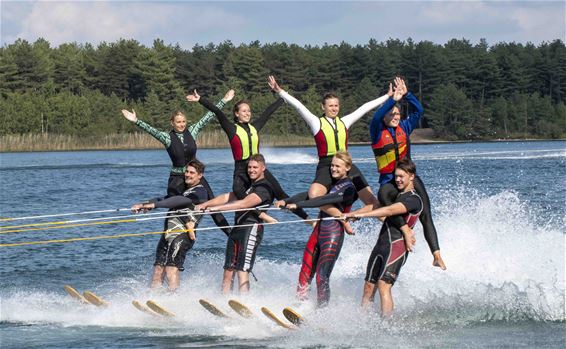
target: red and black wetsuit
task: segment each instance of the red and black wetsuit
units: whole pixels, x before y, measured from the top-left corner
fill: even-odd
[[[337,220],[320,220],[315,226],[305,247],[297,290],[297,297],[302,300],[307,299],[310,284],[316,272],[317,294],[318,306],[324,306],[328,303],[330,296],[329,278],[342,247],[345,232],[342,223]],[[328,194],[312,199],[306,200],[308,193],[301,193],[285,201],[289,203],[296,203],[298,207],[320,207],[326,205],[333,205],[344,213],[349,212],[352,205],[357,198],[357,190],[350,177],[338,181],[332,185]],[[318,218],[330,217],[325,212],[321,211]]]
[[[221,110],[204,98],[202,96],[199,101],[203,106],[214,113],[217,117],[222,128],[228,137],[235,162],[233,178],[233,185],[232,190],[238,199],[243,199],[246,195],[245,191],[252,184],[247,173],[247,164],[250,156],[259,152],[259,132],[265,125],[273,113],[285,102],[280,98],[269,106],[253,124],[230,121],[226,115]],[[266,169],[264,173],[265,178],[270,184],[272,188],[276,199],[282,200],[289,197],[283,189],[275,177]],[[307,214],[303,210],[299,210],[295,213],[303,219],[307,218]]]

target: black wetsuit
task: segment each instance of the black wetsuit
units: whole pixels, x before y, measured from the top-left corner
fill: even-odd
[[[183,266],[187,252],[193,247],[194,241],[189,238],[187,232],[175,232],[175,230],[185,230],[185,224],[191,220],[195,222],[195,229],[203,216],[201,215],[182,214],[178,212],[173,212],[167,215],[172,217],[166,219],[165,223],[166,227],[164,232],[161,237],[156,250],[156,257],[154,265],[167,266],[176,266],[180,271],[185,270]],[[181,195],[153,199],[149,201],[155,204],[155,208],[167,208],[173,211],[186,208],[193,209],[195,205],[211,199],[202,183],[188,189]]]
[[[402,217],[412,229],[423,209],[423,204],[421,198],[414,190],[398,194],[397,198],[394,202],[403,204],[407,208],[407,213],[403,215],[388,217],[382,226],[379,236],[368,261],[365,280],[374,284],[381,280],[393,285],[408,256],[402,232],[391,222],[391,217]]]
[[[248,272],[252,270],[255,260],[257,250],[263,238],[263,226],[259,217],[261,212],[251,210],[249,211],[237,212],[235,215],[235,223],[236,227],[233,228],[227,243],[224,269],[243,271]],[[274,197],[274,193],[270,183],[266,179],[262,179],[251,184],[251,187],[246,191],[246,195],[255,194],[259,196],[262,201],[257,206],[272,204]],[[245,226],[237,226],[239,225],[247,225]]]
[[[254,122],[254,124],[234,122],[229,120],[227,116],[218,108],[203,97],[201,97],[199,101],[203,106],[213,112],[217,117],[222,128],[226,134],[229,140],[235,163],[233,177],[233,185],[232,190],[238,199],[242,199],[246,196],[245,191],[251,184],[247,171],[247,164],[250,156],[259,151],[259,138],[257,142],[256,147],[252,147],[252,135],[250,125],[253,127],[254,132],[258,133],[255,137],[259,137],[259,131],[263,128],[271,116],[283,103],[283,99],[279,98],[276,102],[272,103]],[[264,173],[265,178],[270,184],[274,192],[275,198],[281,200],[289,197],[283,189],[275,177],[266,169]],[[248,144],[250,149],[242,149],[243,145],[237,129],[239,127],[244,130],[246,134]],[[303,210],[299,210],[295,213],[301,218],[305,219],[309,216]]]
[[[304,250],[297,290],[297,297],[302,300],[307,299],[310,284],[316,272],[317,296],[318,306],[324,306],[328,303],[330,296],[329,278],[341,250],[344,239],[344,226],[337,220],[321,220],[316,224],[306,245]],[[357,198],[357,189],[349,177],[338,181],[331,186],[328,194],[307,201],[308,192],[295,195],[285,203],[296,203],[298,207],[320,207],[326,205],[333,205],[344,213],[349,212],[352,205]],[[330,217],[325,212],[321,211],[318,218]]]

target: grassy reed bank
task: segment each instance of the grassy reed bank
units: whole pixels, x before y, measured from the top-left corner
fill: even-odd
[[[0,137],[0,152],[54,151],[83,150],[97,150],[158,149],[164,146],[146,133],[116,134],[111,134],[100,137],[83,137],[44,133],[39,134],[5,135]],[[314,141],[312,137],[308,136],[284,135],[262,135],[261,142],[263,146],[309,146],[314,145]],[[228,146],[226,135],[221,131],[210,131],[200,133],[197,141],[200,148],[220,148]]]

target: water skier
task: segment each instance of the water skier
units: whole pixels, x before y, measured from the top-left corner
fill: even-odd
[[[297,289],[297,298],[301,300],[307,300],[311,281],[316,273],[317,295],[317,303],[319,307],[327,306],[330,298],[330,290],[329,281],[331,273],[342,248],[345,232],[352,234],[352,232],[345,229],[342,221],[336,220],[320,220],[316,224],[304,249],[303,258]],[[347,152],[339,151],[332,157],[330,169],[334,183],[327,194],[308,200],[308,192],[298,194],[290,198],[276,203],[277,206],[285,206],[290,209],[313,207],[320,207],[319,218],[337,217],[350,211],[352,205],[358,197],[356,188],[348,174],[352,167],[352,158]]]
[[[340,117],[340,103],[338,97],[333,94],[325,94],[322,100],[323,115],[318,117],[306,108],[302,103],[282,89],[273,76],[269,76],[268,86],[289,104],[294,107],[310,128],[316,143],[319,159],[315,178],[308,191],[309,197],[312,198],[326,194],[332,183],[332,178],[330,172],[330,166],[333,156],[339,151],[347,151],[349,130],[351,126],[368,112],[387,100],[389,96],[385,95],[366,103],[350,114]],[[365,203],[373,202],[375,198],[367,181],[356,165],[352,164],[350,175],[360,198]]]
[[[162,143],[165,147],[172,163],[167,190],[167,195],[181,195],[185,190],[185,184],[184,177],[185,165],[190,161],[196,159],[197,145],[195,140],[200,132],[209,121],[213,118],[214,114],[210,112],[206,113],[199,121],[194,124],[187,127],[187,120],[185,115],[180,111],[176,111],[172,113],[170,121],[172,128],[170,132],[159,131],[147,123],[138,118],[135,111],[122,110],[123,116],[127,119]],[[234,90],[229,90],[221,100],[216,104],[220,108],[224,107],[226,103],[232,100],[234,96]],[[226,220],[220,213],[212,217],[217,226],[229,226]],[[205,177],[202,177],[202,183],[211,197],[214,197],[213,192]],[[229,230],[225,228],[224,233],[228,234]]]
[[[399,192],[395,184],[394,172],[397,162],[405,158],[410,158],[410,135],[415,128],[423,114],[423,108],[415,96],[409,92],[403,79],[396,77],[395,82],[395,91],[375,113],[370,124],[370,133],[373,150],[378,168],[380,188],[378,194],[379,202],[385,206],[391,205]],[[433,265],[445,270],[446,266],[441,257],[436,230],[432,218],[429,198],[424,185],[419,176],[415,174],[414,186],[423,203],[423,210],[420,216],[425,238],[433,255]],[[401,109],[398,103],[403,99],[408,102],[410,107],[408,117],[401,120]],[[391,217],[390,223],[403,230],[405,223],[401,217]]]
[[[244,198],[251,182],[247,172],[247,163],[252,155],[259,153],[259,146],[260,142],[259,133],[271,116],[283,103],[283,99],[279,98],[273,103],[251,124],[252,113],[249,101],[241,100],[235,104],[233,110],[234,119],[230,120],[221,110],[212,104],[205,98],[200,96],[196,90],[191,94],[186,97],[189,102],[198,102],[216,115],[222,128],[228,137],[234,160],[234,167],[232,191],[238,199]],[[284,199],[289,197],[277,180],[267,168],[265,171],[265,177],[274,191],[275,198],[280,199]],[[300,217],[304,219],[308,217],[304,210],[299,210],[295,213]]]
[[[180,286],[180,271],[184,270],[183,266],[187,252],[193,247],[196,239],[194,230],[203,216],[201,215],[183,214],[175,212],[170,215],[175,217],[166,218],[166,229],[162,235],[157,246],[151,288],[160,288],[167,277],[168,289],[174,291]],[[206,201],[210,199],[208,192],[201,182],[203,178],[205,166],[199,161],[195,159],[190,161],[185,168],[184,178],[187,189],[181,195],[169,196],[153,199],[147,202],[133,205],[132,212],[146,211],[158,208],[167,208],[171,211],[183,209],[193,210],[195,205]],[[186,234],[183,230],[185,229],[189,230]]]
[[[416,174],[416,168],[413,162],[408,158],[404,158],[396,163],[395,180],[399,192],[393,204],[367,212],[362,209],[345,214],[344,218],[382,217],[386,217],[381,229],[376,243],[369,258],[367,266],[361,306],[366,309],[374,300],[376,291],[379,290],[382,316],[386,316],[392,313],[394,306],[391,289],[398,277],[401,269],[414,245],[414,238],[412,234],[405,234],[391,223],[393,217],[402,217],[408,226],[412,229],[423,209],[423,201],[414,188],[414,181]]]
[[[247,293],[250,287],[249,274],[252,270],[255,261],[257,250],[263,238],[263,228],[261,214],[256,210],[247,210],[235,213],[235,223],[236,227],[232,228],[227,244],[222,285],[222,292],[226,294],[230,293],[235,273],[238,277],[239,293]],[[260,154],[255,154],[250,156],[247,163],[247,172],[251,182],[250,186],[245,192],[246,196],[239,200],[234,192],[222,194],[197,206],[196,209],[220,210],[228,210],[252,208],[258,206],[272,204],[274,197],[274,192],[270,182],[265,178],[266,167],[264,157]]]

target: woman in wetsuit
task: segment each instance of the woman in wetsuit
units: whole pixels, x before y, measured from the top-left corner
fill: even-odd
[[[378,194],[378,199],[382,205],[387,206],[393,203],[399,192],[395,184],[394,174],[396,165],[402,158],[410,158],[410,135],[415,128],[423,114],[423,108],[415,96],[409,92],[403,79],[396,77],[395,82],[395,91],[375,113],[370,125],[370,136],[379,174],[380,188]],[[423,203],[423,210],[419,218],[423,226],[424,234],[426,240],[433,255],[433,265],[445,269],[445,265],[440,255],[437,232],[432,219],[429,196],[423,183],[419,176],[415,174],[414,186]],[[409,112],[407,118],[401,120],[401,109],[399,103],[402,99],[409,103]],[[390,219],[393,225],[398,229],[403,227],[405,223],[402,217],[398,216]]]
[[[207,99],[200,96],[195,89],[193,94],[186,97],[189,102],[198,102],[217,116],[221,126],[228,138],[235,163],[234,167],[232,191],[238,199],[243,199],[246,195],[246,191],[249,187],[251,182],[247,173],[247,162],[252,155],[259,153],[259,132],[265,125],[273,113],[283,104],[283,100],[280,98],[269,106],[253,124],[251,122],[251,110],[249,102],[245,101],[240,101],[234,105],[233,111],[234,115],[234,120],[232,121],[218,108],[211,104]],[[284,199],[289,197],[281,187],[276,178],[266,168],[265,177],[273,189],[275,198],[280,199]],[[299,210],[295,213],[300,217],[304,219],[308,217],[304,210]]]
[[[332,94],[326,94],[323,98],[322,103],[323,115],[319,117],[312,113],[299,101],[281,88],[274,77],[270,76],[268,81],[269,87],[289,104],[294,107],[310,128],[314,137],[318,152],[319,160],[315,178],[308,191],[311,198],[326,194],[332,183],[330,172],[330,165],[333,155],[340,151],[347,151],[349,128],[364,115],[384,102],[389,96],[385,95],[366,103],[350,114],[339,117],[340,106],[338,97]],[[373,201],[374,197],[366,180],[358,168],[353,164],[350,174],[359,196],[366,204]]]
[[[305,247],[302,262],[297,289],[297,297],[301,300],[308,299],[309,287],[311,282],[316,273],[317,293],[317,301],[319,308],[328,304],[330,296],[329,278],[342,247],[345,233],[343,222],[326,218],[337,217],[350,211],[351,206],[358,197],[356,189],[348,174],[352,167],[352,157],[346,152],[339,151],[333,156],[330,167],[331,175],[335,182],[331,187],[328,194],[308,200],[308,192],[301,193],[277,203],[278,206],[284,206],[289,209],[313,207],[320,207],[319,220],[315,226]],[[352,231],[346,231],[352,235]]]
[[[188,127],[186,117],[182,112],[178,111],[173,112],[171,116],[171,122],[172,130],[169,132],[160,131],[143,121],[138,119],[135,111],[122,110],[123,116],[128,120],[134,123],[140,128],[148,133],[164,145],[172,163],[172,166],[168,182],[167,193],[168,196],[182,195],[186,188],[185,184],[184,175],[185,167],[188,162],[196,159],[197,146],[195,140],[197,136],[202,129],[212,118],[214,114],[210,112],[206,113],[198,122]],[[224,107],[226,103],[232,100],[234,96],[234,90],[229,90],[221,100],[216,104],[220,108]],[[217,226],[227,226],[229,225],[225,218],[220,214],[211,215]],[[202,182],[210,197],[214,197],[213,191],[204,176]],[[222,229],[225,233],[229,233],[229,228]]]

